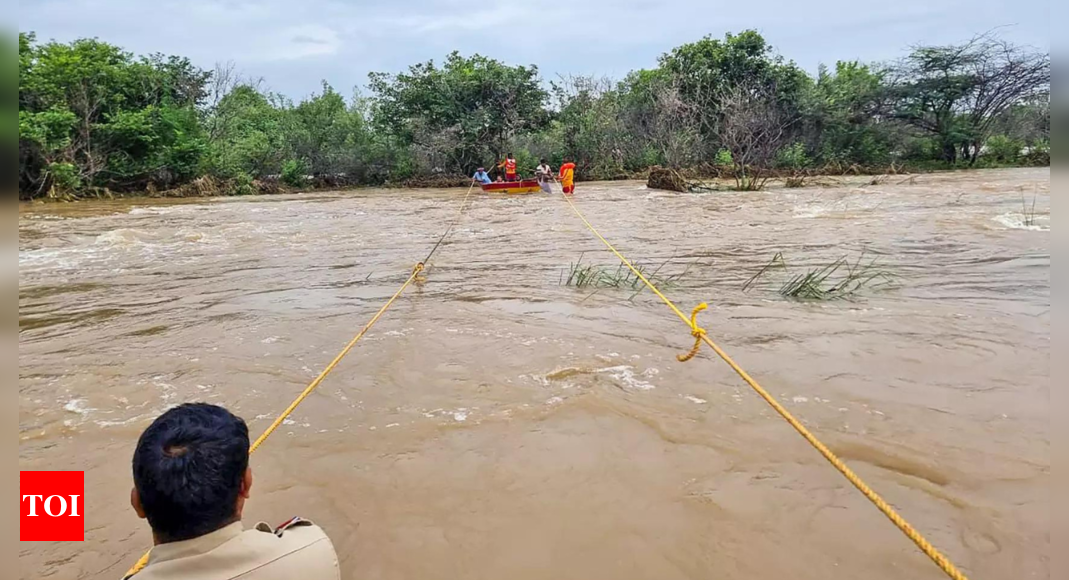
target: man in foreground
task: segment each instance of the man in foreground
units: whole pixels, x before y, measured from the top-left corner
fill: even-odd
[[[295,578],[306,580],[336,580],[340,578],[336,552],[330,540],[319,527],[295,517],[275,530],[263,522],[245,531],[240,519],[252,486],[252,473],[248,465],[250,443],[246,423],[221,407],[202,403],[181,405],[161,415],[141,434],[133,459],[134,488],[131,493],[131,503],[139,517],[147,519],[152,529],[154,548],[125,578],[140,580],[192,579],[197,580],[281,580]]]

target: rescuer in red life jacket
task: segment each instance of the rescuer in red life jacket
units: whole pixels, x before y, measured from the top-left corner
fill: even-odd
[[[508,153],[505,160],[498,164],[497,168],[504,168],[505,172],[505,182],[512,182],[519,181],[517,170],[517,163],[512,153]]]

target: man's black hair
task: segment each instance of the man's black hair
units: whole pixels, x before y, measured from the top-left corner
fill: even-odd
[[[171,409],[156,419],[140,436],[133,458],[133,478],[144,511],[153,531],[162,543],[191,539],[217,530],[236,520],[236,505],[248,464],[250,443],[247,426],[243,420],[221,407],[204,403],[192,403]]]

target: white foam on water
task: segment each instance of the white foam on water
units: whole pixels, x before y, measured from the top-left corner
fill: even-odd
[[[136,208],[132,208],[128,213],[128,215],[161,215],[164,208],[148,207],[143,208],[140,207]]]
[[[814,206],[816,207],[798,208],[796,209],[793,217],[796,219],[811,219],[819,217],[827,213],[828,209],[822,206]]]
[[[682,397],[693,403],[701,405],[709,403],[704,399],[689,395]]]
[[[625,365],[610,367],[599,369],[593,372],[600,374],[607,374],[624,384],[624,386],[641,390],[652,390],[656,388],[654,384],[638,379],[633,367]]]
[[[207,236],[203,233],[197,230],[181,229],[176,232],[176,236],[180,242],[202,242],[207,241]]]
[[[1050,231],[1050,215],[1036,215],[1029,219],[1024,213],[1015,213],[1011,212],[994,217],[993,220],[1006,228],[1011,229],[1034,231]]]
[[[94,421],[94,424],[102,428],[122,426],[135,422],[141,419],[141,416],[135,416],[125,420],[102,420]]]
[[[521,375],[518,379],[525,380],[530,380],[543,387],[550,387],[550,380],[546,376],[540,375]]]
[[[159,206],[138,207],[132,208],[127,215],[156,215],[185,214],[191,214],[200,212],[209,209],[208,205],[196,205]]]
[[[140,230],[125,228],[122,228],[106,232],[97,236],[96,241],[97,245],[126,246],[133,245],[146,242],[155,239],[152,235],[146,232]]]
[[[84,417],[88,416],[91,412],[97,410],[87,406],[87,401],[84,399],[77,398],[79,399],[73,399],[67,402],[63,407],[65,411],[83,416]]]
[[[107,253],[99,251],[96,247],[78,246],[60,248],[46,248],[31,250],[19,250],[19,270],[39,268],[45,270],[80,270],[88,261],[99,259],[106,262],[112,258]]]

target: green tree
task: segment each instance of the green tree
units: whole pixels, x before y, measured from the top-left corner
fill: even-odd
[[[821,66],[814,88],[813,95],[806,117],[814,139],[813,146],[822,162],[852,165],[872,166],[890,163],[893,146],[894,124],[888,114],[888,96],[885,81],[886,72],[855,62],[837,62],[834,73]]]
[[[430,169],[439,168],[449,171],[466,173],[475,166],[500,157],[518,134],[543,128],[549,119],[544,106],[548,95],[540,85],[537,66],[511,66],[476,54],[467,59],[454,51],[440,68],[431,61],[411,66],[406,74],[371,73],[369,85],[375,96],[374,119],[379,128],[405,144],[415,146],[426,159]]]
[[[294,157],[306,161],[310,172],[315,175],[335,175],[344,174],[364,177],[372,150],[371,139],[364,114],[365,106],[358,97],[350,104],[325,81],[322,93],[305,100],[289,111],[286,135],[289,150]]]
[[[208,74],[192,66],[187,59],[157,55],[139,60],[121,49],[96,40],[78,40],[68,44],[52,42],[37,46],[32,34],[20,34],[19,134],[20,138],[20,190],[24,196],[39,195],[57,185],[62,189],[85,187],[105,187],[119,189],[141,189],[151,184],[166,187],[194,176],[205,144],[195,108],[203,97]]]
[[[273,103],[270,96],[262,93],[250,84],[239,84],[223,97],[210,113],[208,121],[213,128],[209,144],[209,154],[204,157],[202,171],[224,178],[233,177],[244,174],[255,178],[280,173],[282,161],[286,158],[285,120],[282,110]],[[276,98],[276,103],[282,102]]]
[[[736,34],[727,33],[722,41],[708,36],[696,42],[682,45],[660,57],[659,68],[674,81],[683,99],[701,109],[702,134],[710,135],[720,120],[720,103],[728,93],[733,93],[736,87],[747,86],[766,94],[774,94],[783,114],[789,117],[797,117],[805,90],[811,82],[810,78],[793,63],[774,53],[773,49],[761,35],[752,29]]]
[[[625,156],[629,136],[622,121],[620,96],[609,79],[592,77],[568,77],[552,84],[552,91],[559,111],[555,118],[559,143],[556,157],[567,157],[576,162],[578,171],[588,178],[605,179],[616,177],[628,169]]]

